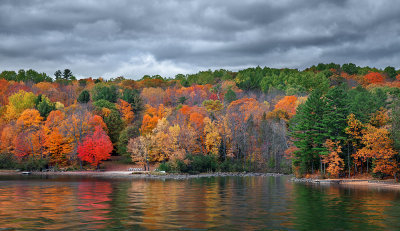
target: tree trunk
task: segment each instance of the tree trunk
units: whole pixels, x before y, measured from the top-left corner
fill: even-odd
[[[312,174],[314,174],[314,160],[311,160],[312,170]]]
[[[320,175],[323,175],[324,172],[323,169],[322,157],[320,155],[320,171],[321,171]]]
[[[347,145],[347,149],[348,159],[348,177],[350,178],[351,177],[350,168],[350,158],[349,149],[349,145]]]

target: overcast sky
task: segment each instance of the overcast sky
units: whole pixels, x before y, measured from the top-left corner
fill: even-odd
[[[400,69],[400,3],[395,0],[346,1],[298,0],[289,1],[285,0],[242,0],[175,0],[143,1],[125,0],[51,0],[0,0],[0,70],[34,69],[52,75],[58,69],[70,68],[77,77],[103,77],[107,78],[121,76],[137,79],[146,74],[172,77],[179,73],[194,73],[202,70],[222,68],[236,70],[251,66],[287,67],[301,69],[322,62],[346,63],[351,62],[361,66],[367,65],[381,68],[389,65]]]

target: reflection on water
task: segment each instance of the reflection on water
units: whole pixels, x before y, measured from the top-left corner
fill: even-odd
[[[49,229],[138,230],[154,229],[235,230],[257,230],[261,229],[282,230],[352,230],[356,229],[373,230],[387,229],[400,230],[400,195],[398,191],[344,187],[330,187],[287,182],[288,177],[231,177],[203,178],[179,181],[173,180],[156,180],[136,179],[132,180],[61,178],[42,179],[33,177],[17,177],[6,179],[4,177],[0,179],[0,229],[27,229],[44,228]]]

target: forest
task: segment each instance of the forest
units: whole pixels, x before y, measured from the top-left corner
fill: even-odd
[[[138,80],[121,77],[108,79],[90,77],[78,80],[69,69],[57,70],[52,77],[34,70],[4,71],[0,73],[0,169],[63,170],[97,169],[112,156],[120,156],[121,161],[138,164],[146,170],[151,165],[168,172],[192,173],[221,171],[226,172],[242,171],[292,173],[299,177],[308,177],[316,174],[331,178],[370,175],[378,178],[393,177],[398,178],[400,169],[400,71],[390,66],[383,69],[363,67],[350,63],[342,64],[320,64],[304,69],[249,68],[237,71],[221,70],[201,71],[195,74],[177,74],[174,79],[160,76],[144,76]]]

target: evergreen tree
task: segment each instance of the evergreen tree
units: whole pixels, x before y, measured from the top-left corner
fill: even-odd
[[[54,74],[56,80],[60,80],[62,77],[62,72],[59,70],[57,70]]]
[[[42,117],[47,118],[51,111],[56,110],[55,104],[50,101],[46,96],[40,95],[36,98],[35,102],[35,106],[36,108],[37,109]]]
[[[123,92],[121,99],[131,104],[133,111],[136,115],[141,111],[144,109],[143,101],[138,91],[137,90],[125,89]]]
[[[369,120],[371,114],[375,111],[375,107],[372,107],[374,104],[375,99],[373,99],[372,94],[369,92],[364,88],[360,86],[358,86],[358,87],[349,91],[349,107],[350,113],[353,113],[357,119],[358,119],[363,123],[367,123]]]
[[[342,66],[342,70],[349,74],[350,75],[357,74],[358,72],[359,66],[358,68],[355,64],[351,63],[347,63],[349,64],[343,64]]]
[[[391,138],[394,142],[394,146],[396,150],[400,151],[400,99],[396,97],[393,101],[392,105],[391,106],[392,111],[391,112]]]
[[[231,102],[236,100],[237,99],[236,94],[230,87],[227,91],[226,95],[225,93],[225,98],[224,98],[226,103],[229,105]]]
[[[87,90],[83,90],[80,94],[77,99],[78,102],[82,104],[87,103],[90,101],[90,94]]]
[[[378,110],[382,107],[387,107],[387,96],[385,92],[381,89],[376,89],[374,93],[370,92],[364,88],[360,86],[356,87],[358,88],[353,89],[348,92],[349,98],[349,113],[353,113],[356,117],[358,119],[363,123],[367,123],[374,112]]]
[[[395,79],[397,75],[395,68],[390,66],[387,66],[384,70],[384,71],[389,78],[391,79]]]
[[[71,70],[67,69],[65,69],[63,73],[63,79],[66,80],[72,80],[73,78],[73,76]]]
[[[305,103],[299,106],[296,114],[293,118],[290,124],[291,133],[295,146],[299,149],[295,154],[296,158],[293,162],[295,166],[299,166],[302,173],[313,172],[318,165],[319,160],[325,149],[323,145],[326,135],[324,132],[323,118],[324,112],[326,109],[326,104],[323,97],[322,90],[316,89],[311,94]]]
[[[109,87],[103,84],[96,84],[93,90],[93,99],[94,101],[103,100],[101,99],[106,100],[113,103],[116,103],[118,97],[117,88],[117,87],[113,85]]]
[[[342,84],[342,85],[332,88],[328,91],[325,97],[326,107],[323,117],[323,126],[326,139],[329,139],[333,141],[342,141],[346,139],[345,129],[347,126],[347,116],[349,115],[348,102],[348,98],[346,86]]]

